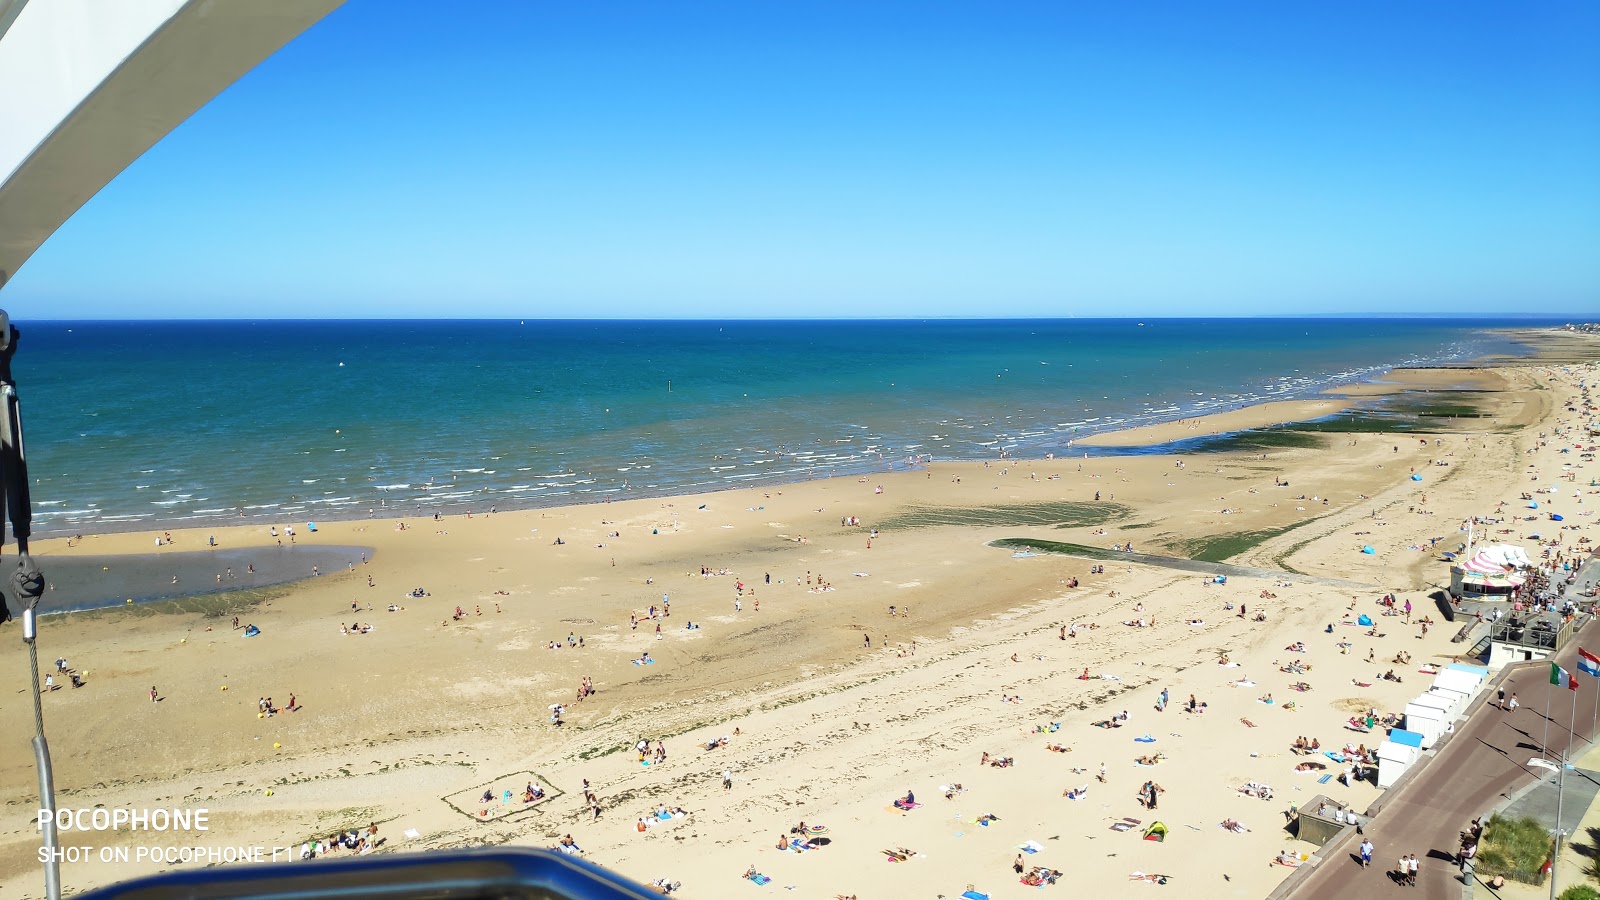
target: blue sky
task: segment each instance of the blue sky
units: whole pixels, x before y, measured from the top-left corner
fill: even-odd
[[[351,0],[173,132],[84,207],[18,274],[0,297],[18,318],[152,317],[1206,315],[1373,311],[1576,312],[1600,310],[1600,5],[1589,3],[1045,3],[831,2],[414,4]]]

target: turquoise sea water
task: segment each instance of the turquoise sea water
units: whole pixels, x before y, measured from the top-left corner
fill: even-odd
[[[1513,323],[1457,320],[1229,319],[1221,320],[767,321],[18,322],[23,334],[14,369],[24,409],[37,532],[50,533],[239,521],[242,515],[285,522],[421,511],[550,505],[631,495],[675,493],[899,467],[916,455],[971,459],[1062,450],[1071,439],[1094,431],[1314,393],[1330,384],[1360,380],[1397,365],[1455,361],[1515,348],[1484,329]]]

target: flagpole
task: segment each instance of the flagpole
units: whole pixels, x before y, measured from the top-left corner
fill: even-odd
[[[1548,758],[1549,754],[1548,734],[1550,718],[1550,692],[1547,692],[1547,701],[1545,713],[1545,721],[1544,736],[1542,742],[1542,755]],[[1559,686],[1557,679],[1557,671],[1559,668],[1552,660],[1552,669],[1550,678],[1551,682],[1551,686]]]
[[[1564,774],[1566,769],[1568,753],[1571,749],[1571,740],[1575,733],[1569,728],[1569,738],[1561,755],[1558,773],[1557,791],[1558,791],[1554,841],[1551,859],[1551,879],[1550,894],[1551,900],[1556,899],[1558,868],[1563,836],[1561,825],[1564,794]],[[1576,690],[1576,683],[1574,679],[1571,683],[1572,703],[1572,720],[1575,724]]]

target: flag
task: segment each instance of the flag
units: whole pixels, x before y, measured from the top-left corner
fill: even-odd
[[[1572,690],[1577,690],[1578,684],[1577,679],[1563,668],[1553,663],[1550,678],[1550,684],[1558,686],[1568,688]]]
[[[1579,647],[1577,667],[1579,671],[1592,676],[1600,677],[1600,658]]]

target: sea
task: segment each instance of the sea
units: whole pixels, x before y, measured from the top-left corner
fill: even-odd
[[[1559,324],[1516,319],[1202,319],[586,321],[23,321],[13,369],[23,412],[36,535],[257,522],[282,523],[557,505],[694,492],[902,469],[928,461],[1063,453],[1076,438],[1106,430],[1187,417],[1263,401],[1305,397],[1400,366],[1446,364],[1522,350],[1496,328]]]

